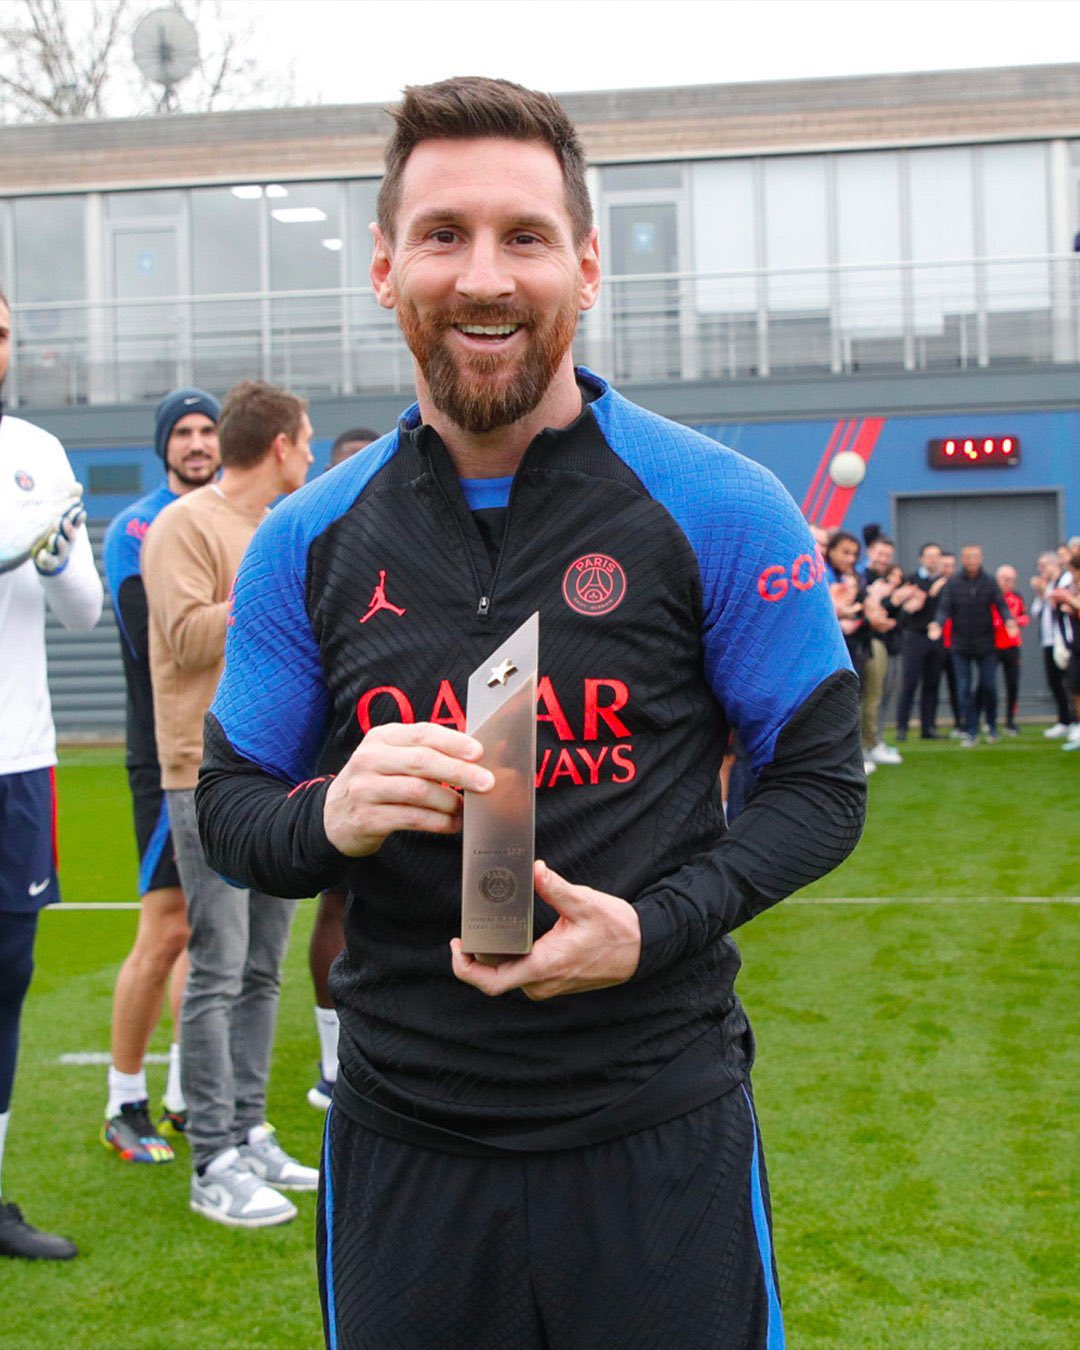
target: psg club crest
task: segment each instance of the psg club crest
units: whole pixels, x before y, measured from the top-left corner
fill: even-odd
[[[569,566],[564,576],[562,589],[564,598],[569,606],[578,613],[588,616],[600,616],[611,612],[623,601],[627,587],[625,572],[619,563],[607,555],[595,553],[581,556]]]
[[[35,480],[27,471],[19,469],[15,474],[15,482],[18,488],[25,492],[29,492],[33,490],[35,485]]]

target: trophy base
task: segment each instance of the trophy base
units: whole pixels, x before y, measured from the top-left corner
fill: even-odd
[[[519,959],[519,955],[512,954],[492,953],[473,953],[472,958],[478,962],[487,966],[498,966],[506,962]]]

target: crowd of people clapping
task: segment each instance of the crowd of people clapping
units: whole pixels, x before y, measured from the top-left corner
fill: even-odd
[[[920,738],[932,740],[951,735],[967,750],[977,745],[981,733],[992,744],[1000,734],[1017,736],[1021,653],[1025,629],[1035,622],[1057,720],[1043,735],[1063,741],[1063,750],[1080,750],[1080,536],[1040,554],[1032,581],[1030,611],[1018,589],[1018,569],[1005,563],[992,576],[984,570],[982,547],[965,543],[958,557],[932,541],[921,546],[915,568],[907,574],[897,560],[895,543],[874,524],[864,527],[861,539],[846,530],[814,531],[825,562],[826,579],[845,641],[861,685],[861,730],[866,773],[904,762],[900,750],[885,741],[885,725],[894,712],[897,742],[904,743],[917,705]],[[938,712],[942,683],[946,689],[953,726],[939,729]],[[1003,700],[999,696],[998,670],[1002,674]]]

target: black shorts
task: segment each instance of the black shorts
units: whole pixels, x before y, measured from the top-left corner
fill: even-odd
[[[784,1335],[772,1247],[768,1186],[751,1098],[741,1086],[681,1117],[608,1142],[574,1150],[492,1156],[462,1156],[416,1146],[370,1131],[333,1106],[328,1115],[319,1204],[318,1259],[326,1343],[341,1350],[688,1350],[783,1350]]]
[[[160,783],[160,768],[156,765],[128,766],[128,779],[132,798],[135,833],[139,857],[138,891],[141,896],[152,890],[180,886],[180,882],[164,793]]]
[[[57,872],[55,771],[51,766],[22,772],[0,775],[0,913],[31,914],[61,899]]]

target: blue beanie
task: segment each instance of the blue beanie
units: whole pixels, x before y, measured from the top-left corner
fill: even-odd
[[[183,387],[170,392],[159,403],[156,410],[155,437],[155,451],[164,462],[169,438],[176,423],[186,415],[197,412],[205,414],[216,424],[220,417],[220,405],[212,394],[194,387]]]

